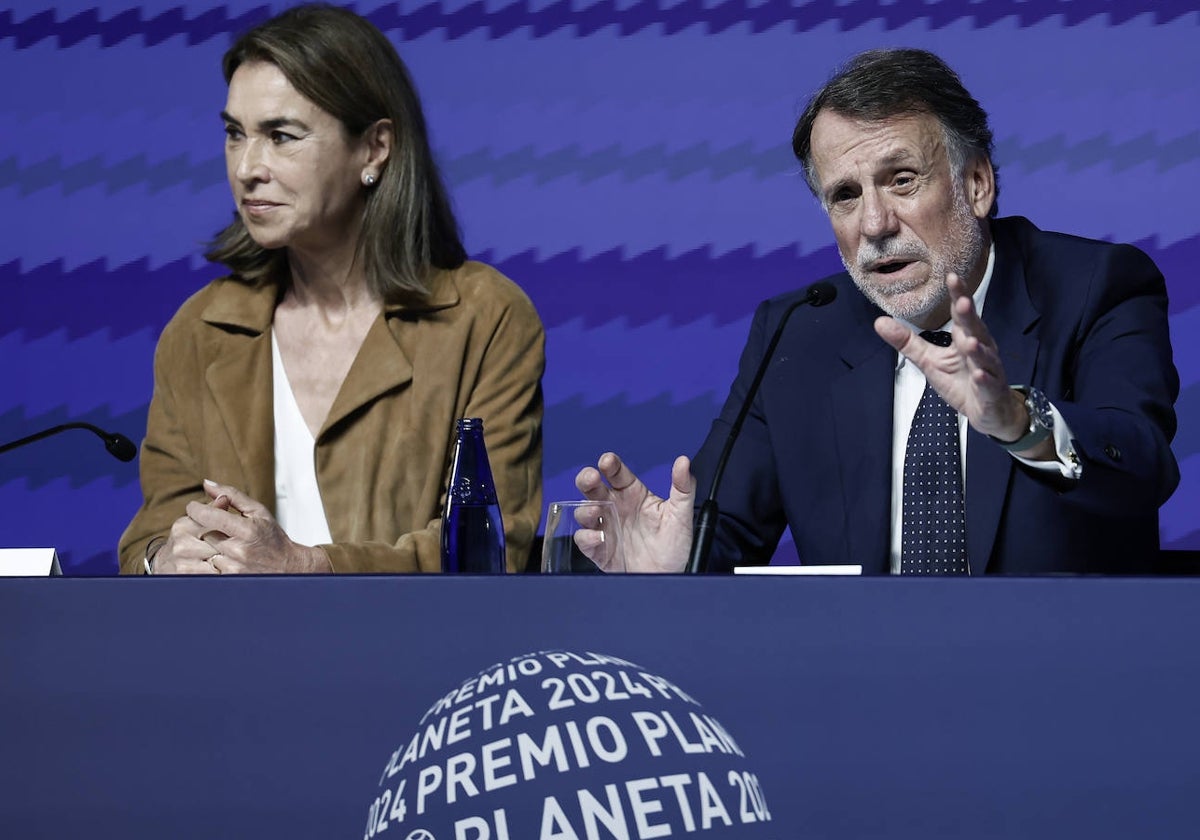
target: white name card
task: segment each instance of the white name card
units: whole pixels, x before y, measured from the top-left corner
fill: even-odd
[[[789,566],[785,565],[773,566],[740,566],[734,568],[734,574],[759,575],[783,575],[787,576],[806,575],[828,576],[833,575],[861,575],[862,571],[861,565],[813,565]]]
[[[11,548],[9,549],[0,549],[0,576],[22,577],[62,576],[62,572],[55,548]]]

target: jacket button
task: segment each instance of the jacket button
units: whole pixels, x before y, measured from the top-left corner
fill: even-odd
[[[1104,452],[1109,458],[1115,462],[1120,462],[1122,459],[1122,454],[1119,448],[1112,444],[1107,444],[1104,448]]]

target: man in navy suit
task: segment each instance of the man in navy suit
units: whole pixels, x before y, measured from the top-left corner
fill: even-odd
[[[796,126],[792,144],[811,188],[830,218],[846,272],[827,279],[838,289],[837,302],[819,308],[799,307],[786,323],[725,471],[710,570],[768,562],[785,527],[789,525],[802,564],[861,564],[865,573],[1118,573],[1150,570],[1158,549],[1158,509],[1178,484],[1178,468],[1170,449],[1178,384],[1169,342],[1165,283],[1150,259],[1135,248],[1044,232],[1022,218],[995,219],[998,187],[986,114],[941,59],[921,50],[887,50],[860,54],[815,95]],[[691,544],[697,482],[707,492],[718,455],[784,313],[804,291],[761,303],[728,400],[693,464],[677,458],[667,498],[653,496],[613,452],[579,473],[576,484],[586,496],[618,503],[630,569],[682,570]],[[940,474],[922,465],[941,459]]]

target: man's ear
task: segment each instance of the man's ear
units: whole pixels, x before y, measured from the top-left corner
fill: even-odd
[[[995,189],[995,174],[990,160],[982,156],[977,156],[967,164],[964,174],[964,187],[966,197],[976,218],[985,219],[991,211],[996,198]]]

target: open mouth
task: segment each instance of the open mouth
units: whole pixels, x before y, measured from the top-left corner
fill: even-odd
[[[875,272],[881,274],[893,274],[903,269],[912,264],[912,261],[894,261],[875,265],[872,269]]]

